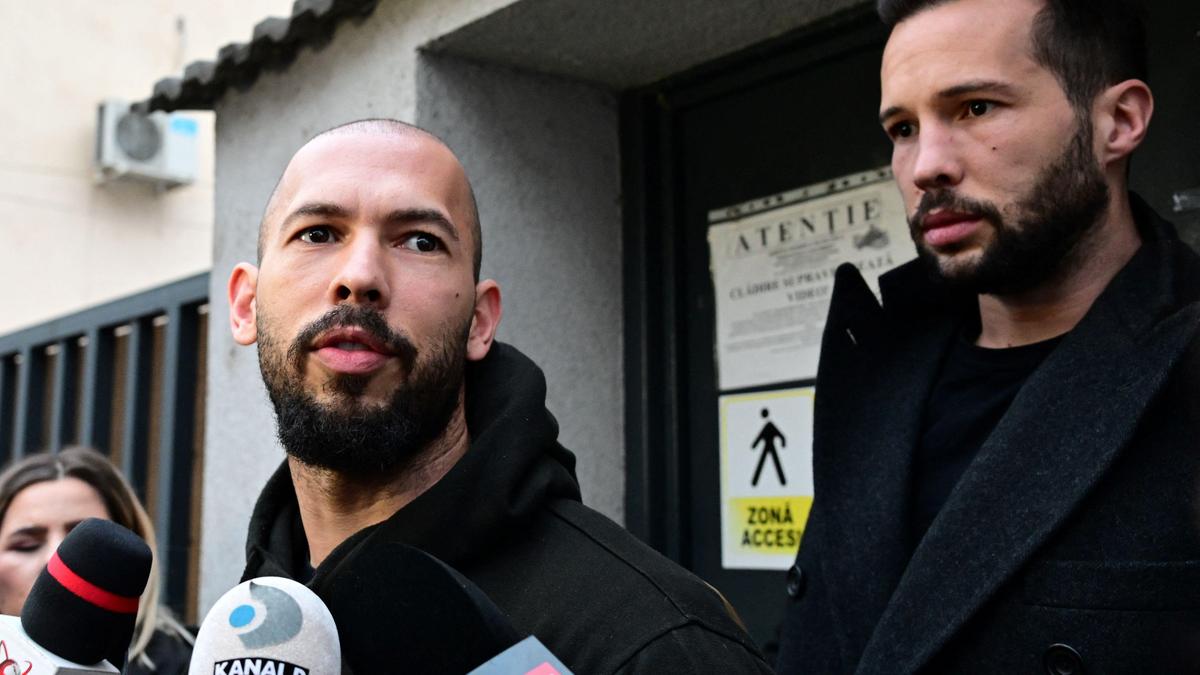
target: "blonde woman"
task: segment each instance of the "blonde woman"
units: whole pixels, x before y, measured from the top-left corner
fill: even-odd
[[[0,614],[18,615],[36,578],[67,533],[83,519],[94,517],[111,520],[140,535],[154,552],[155,538],[149,517],[129,485],[106,457],[91,448],[67,448],[58,453],[41,453],[24,457],[0,473]],[[124,674],[162,674],[187,673],[193,635],[159,605],[159,577],[156,560],[141,600],[135,629]]]

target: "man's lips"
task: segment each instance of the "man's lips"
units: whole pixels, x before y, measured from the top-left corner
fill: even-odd
[[[395,355],[383,342],[366,330],[355,327],[340,327],[321,334],[313,343],[313,350],[318,359],[324,366],[333,371],[346,374],[365,374],[375,371]]]
[[[920,224],[924,241],[929,245],[935,247],[942,247],[956,244],[969,237],[975,232],[982,220],[978,214],[965,212],[940,210],[933,212],[921,219]]]

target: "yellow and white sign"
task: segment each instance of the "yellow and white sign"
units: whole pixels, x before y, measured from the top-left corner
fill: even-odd
[[[804,387],[719,397],[720,426],[722,529],[722,566],[727,569],[787,569],[795,557],[813,499],[812,450],[814,387]]]

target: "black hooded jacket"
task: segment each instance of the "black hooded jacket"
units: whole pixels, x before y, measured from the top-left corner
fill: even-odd
[[[545,407],[545,380],[539,368],[514,348],[496,342],[485,360],[467,366],[466,416],[472,447],[444,478],[383,523],[362,530],[342,543],[316,570],[308,584],[322,598],[339,577],[388,566],[387,546],[401,543],[422,549],[455,568],[482,589],[506,614],[519,631],[535,635],[575,673],[759,673],[771,671],[715,590],[638,540],[604,516],[582,505],[574,470],[574,456],[557,442],[557,423]],[[246,578],[271,575],[303,579],[307,574],[307,549],[290,474],[285,464],[271,477],[254,510],[247,545]],[[334,613],[340,635],[374,617]],[[380,589],[403,598],[404,588]],[[352,667],[356,655],[343,654]]]

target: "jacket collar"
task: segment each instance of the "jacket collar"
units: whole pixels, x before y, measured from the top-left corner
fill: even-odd
[[[903,562],[911,459],[919,429],[921,413],[955,323],[953,318],[959,299],[944,294],[926,280],[918,266],[910,264],[881,281],[885,302],[875,327],[860,329],[867,336],[857,372],[867,393],[856,409],[839,411],[872,419],[849,433],[854,439],[837,447],[844,455],[815,468],[827,486],[815,499],[847,504],[843,512],[834,511],[835,532],[849,532],[862,547],[833,562],[852,570],[842,575],[848,597],[866,598],[850,627],[851,652],[863,649],[859,667],[863,672],[912,672],[920,669],[1007,580],[1045,543],[1104,474],[1133,435],[1147,405],[1160,390],[1200,323],[1200,259],[1176,238],[1173,229],[1134,196],[1134,208],[1144,244],[1093,304],[1086,316],[1030,378],[958,484],[906,566]],[[863,559],[860,550],[881,551],[883,560]],[[1079,413],[1091,410],[1105,410],[1104,416]]]
[[[939,295],[942,289],[929,283],[924,270],[916,260],[882,278],[883,308],[853,265],[839,267],[823,341],[814,418],[814,507],[827,517],[830,540],[824,543],[822,564],[832,588],[831,597],[854,598],[854,602],[834,605],[844,661],[851,664],[862,654],[906,567],[912,550],[908,529],[912,451],[918,438],[923,407],[947,345],[956,327],[959,304]]]

